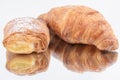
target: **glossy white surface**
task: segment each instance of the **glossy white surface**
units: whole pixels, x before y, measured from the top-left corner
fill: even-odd
[[[118,59],[116,63],[108,68],[106,70],[99,73],[93,72],[78,73],[72,72],[66,69],[61,62],[52,57],[51,60],[49,68],[46,72],[37,74],[32,76],[18,76],[13,74],[6,70],[5,66],[6,60],[6,51],[2,44],[3,36],[3,29],[6,23],[12,19],[19,17],[27,17],[27,16],[31,17],[35,17],[35,18],[41,14],[46,12],[50,10],[52,8],[57,6],[70,5],[85,5],[97,10],[103,14],[106,19],[111,25],[114,31],[114,32],[119,40],[120,43],[120,6],[120,1],[118,0],[42,0],[44,1],[40,0],[0,0],[0,46],[0,79],[5,80],[119,80],[120,78],[120,57],[118,54]],[[119,54],[120,52],[120,48],[117,50],[116,50]]]

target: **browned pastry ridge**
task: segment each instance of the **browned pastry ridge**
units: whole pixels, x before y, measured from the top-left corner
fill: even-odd
[[[9,52],[7,52],[7,60],[6,67],[9,71],[14,73],[18,75],[27,75],[34,74],[38,72],[42,72],[46,70],[47,70],[48,66],[49,66],[50,58],[50,52],[51,51],[47,50],[45,52],[37,54],[33,52],[32,54],[13,54]]]
[[[110,25],[101,14],[97,11],[88,7],[84,6],[64,6],[62,7],[57,7],[50,10],[49,12],[39,16],[38,19],[42,19],[41,18],[45,20],[49,26],[55,33],[56,34],[61,38],[67,42],[70,43],[74,44],[75,43],[81,43],[85,44],[94,45],[101,50],[114,50],[118,48],[118,41],[114,34],[112,29]]]
[[[28,54],[34,52],[41,53],[39,52],[44,52],[48,47],[50,39],[49,30],[46,24],[43,20],[40,19],[40,20],[34,18],[28,17],[24,17],[22,18],[17,18],[9,22],[8,23],[5,27],[4,30],[4,38],[3,43],[5,48],[10,52],[18,54]]]
[[[118,55],[116,52],[102,51],[99,50],[99,49],[92,45],[78,44],[80,45],[69,44],[65,42],[56,36],[55,36],[53,37],[52,38],[52,39],[50,43],[50,46],[49,46],[52,53],[54,57],[55,57],[61,61],[68,69],[76,72],[94,71],[95,72],[102,71],[107,68],[107,67],[111,65],[115,62],[116,62]]]

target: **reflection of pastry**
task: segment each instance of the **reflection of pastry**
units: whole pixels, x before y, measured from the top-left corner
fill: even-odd
[[[57,59],[61,60],[66,67],[71,70],[77,72],[92,71],[101,71],[115,62],[116,62],[118,54],[115,52],[113,52],[101,51],[94,46],[87,45],[81,44],[77,45],[69,44],[65,42],[56,36],[54,36],[54,38],[53,36],[50,44],[50,48],[52,52],[52,53]]]
[[[7,52],[7,60],[6,67],[9,71],[19,75],[24,75],[33,74],[37,72],[41,72],[45,71],[48,67],[50,59],[50,53],[47,49],[47,51],[42,53],[36,54],[37,53],[27,54],[21,54],[23,55],[19,54],[14,54]]]
[[[64,7],[59,7],[51,9],[48,13],[41,15],[37,18],[39,19],[41,18],[45,20],[53,31],[61,38],[67,42],[72,43],[80,43],[94,45],[101,50],[114,50],[118,48],[118,41],[115,36],[112,30],[110,25],[99,12],[93,9],[83,6],[62,6]]]
[[[6,49],[11,52],[13,53],[20,54],[28,54],[33,52],[34,51],[40,53],[38,52],[42,52],[45,51],[48,47],[50,39],[49,35],[49,31],[45,22],[41,20],[38,20],[33,18],[27,17],[23,17],[25,18],[18,18],[11,21],[5,26],[4,31],[4,38],[3,43]]]

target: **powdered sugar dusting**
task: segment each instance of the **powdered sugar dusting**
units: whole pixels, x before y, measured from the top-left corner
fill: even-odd
[[[33,21],[35,19],[31,18],[23,17],[25,18],[18,18],[14,20],[14,24],[13,27],[17,29],[15,29],[13,30],[19,31],[20,31],[20,32],[25,30],[25,28],[31,30],[37,28],[38,28],[39,24],[38,26],[35,22],[34,24]],[[36,26],[37,26],[37,27],[36,28]]]
[[[29,17],[21,17],[23,18],[18,18],[11,20],[13,21],[8,22],[8,23],[5,28],[4,33],[5,33],[5,37],[7,37],[11,34],[17,33],[21,32],[20,33],[22,32],[24,34],[25,33],[26,35],[26,32],[34,32],[32,33],[36,32],[34,33],[40,33],[41,34],[42,33],[49,34],[49,30],[45,22],[44,21],[40,21],[37,19]]]
[[[37,32],[41,32],[42,30],[42,32],[46,30],[43,30],[47,28],[44,28],[44,27],[40,25],[38,20],[30,17],[24,17],[22,18],[17,18],[8,23],[7,27],[8,26],[12,26],[11,27],[7,32],[10,33],[19,32],[23,32],[27,30],[29,30]]]

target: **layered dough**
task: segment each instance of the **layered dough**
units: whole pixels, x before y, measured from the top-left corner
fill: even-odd
[[[18,54],[29,54],[33,52],[38,52],[36,53],[44,52],[48,47],[50,39],[49,30],[47,27],[46,23],[42,20],[38,20],[30,17],[26,17],[22,18],[17,18],[9,22],[8,23],[5,27],[4,30],[4,38],[3,43],[6,49],[10,52]]]
[[[68,69],[72,71],[79,72],[91,71],[96,72],[101,71],[105,69],[109,66],[113,64],[115,62],[116,62],[118,56],[117,52],[102,51],[96,48],[96,47],[92,45],[78,44],[80,45],[76,44],[69,44],[62,40],[57,36],[52,36],[52,39],[50,43],[50,49],[54,57],[61,61],[66,67]]]
[[[19,75],[27,75],[34,74],[38,72],[42,72],[46,70],[48,68],[50,59],[50,52],[51,51],[47,50],[45,52],[37,54],[34,52],[30,54],[21,54],[23,55],[19,54],[15,54],[8,52],[7,53],[7,60],[6,67],[9,71]]]
[[[118,48],[118,41],[115,35],[114,34],[112,29],[110,25],[105,19],[102,14],[101,14],[97,11],[88,7],[84,6],[63,6],[61,7],[57,7],[52,9],[47,13],[43,14],[38,17],[38,19],[44,19],[52,30],[62,39],[67,42],[73,44],[84,44],[95,45],[98,49],[103,50],[114,50]]]

